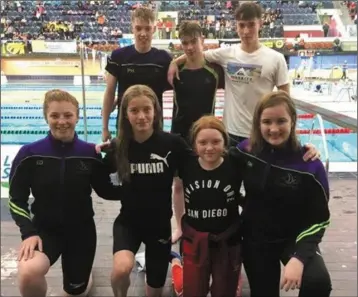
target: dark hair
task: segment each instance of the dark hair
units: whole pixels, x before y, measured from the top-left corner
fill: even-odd
[[[244,2],[236,9],[235,13],[235,17],[236,21],[247,21],[251,20],[256,19],[256,18],[261,20],[262,14],[262,10],[261,6],[256,3],[252,2]]]
[[[117,170],[119,178],[124,181],[130,181],[130,165],[128,157],[129,143],[133,136],[133,131],[130,123],[127,116],[127,110],[129,102],[133,99],[142,96],[149,98],[152,102],[154,110],[153,130],[158,131],[162,130],[162,121],[161,110],[159,102],[157,97],[154,91],[150,87],[143,85],[133,85],[126,90],[123,96],[120,108],[118,112],[119,114],[118,129],[119,133],[115,140]]]

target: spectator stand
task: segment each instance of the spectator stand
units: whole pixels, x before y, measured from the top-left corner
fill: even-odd
[[[5,6],[1,13],[3,38],[12,39],[43,40],[47,39],[54,40],[64,40],[79,39],[82,32],[89,38],[96,41],[109,40],[116,40],[131,31],[130,22],[130,13],[133,7],[128,4],[115,4],[120,1],[109,1],[105,4],[102,4],[106,1],[77,1],[73,0],[69,1],[38,1],[28,0],[26,1],[5,1]],[[19,7],[16,3],[20,3]]]

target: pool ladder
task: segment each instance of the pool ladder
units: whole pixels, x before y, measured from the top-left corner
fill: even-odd
[[[348,97],[348,102],[356,101],[356,99],[355,99],[357,95],[356,91],[357,85],[352,81],[347,80],[345,83],[345,85],[341,88],[336,96],[333,101],[335,102],[340,101],[344,98],[345,98],[344,94],[347,93]]]
[[[320,114],[316,114],[314,118],[313,118],[311,130],[309,136],[310,143],[313,135],[313,131],[317,128],[315,128],[316,121],[314,120],[317,119],[319,127],[318,128],[321,131],[322,140],[323,148],[323,152],[325,156],[324,165],[325,165],[325,169],[328,175],[329,169],[329,155],[328,151],[327,142],[325,131],[322,118]]]

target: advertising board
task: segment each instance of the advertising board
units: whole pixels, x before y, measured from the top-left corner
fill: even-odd
[[[8,192],[9,188],[9,177],[12,163],[16,155],[22,146],[18,145],[1,145],[1,198],[7,198],[9,194]]]

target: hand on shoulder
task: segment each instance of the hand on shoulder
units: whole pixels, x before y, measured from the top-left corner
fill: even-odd
[[[303,157],[303,160],[307,162],[308,161],[314,161],[320,159],[321,153],[320,155],[320,151],[313,145],[314,144],[308,143],[304,145],[305,153]]]
[[[111,140],[107,140],[106,142],[102,142],[102,143],[96,145],[95,147],[96,153],[100,153],[105,150],[109,148],[110,148],[111,144]]]

